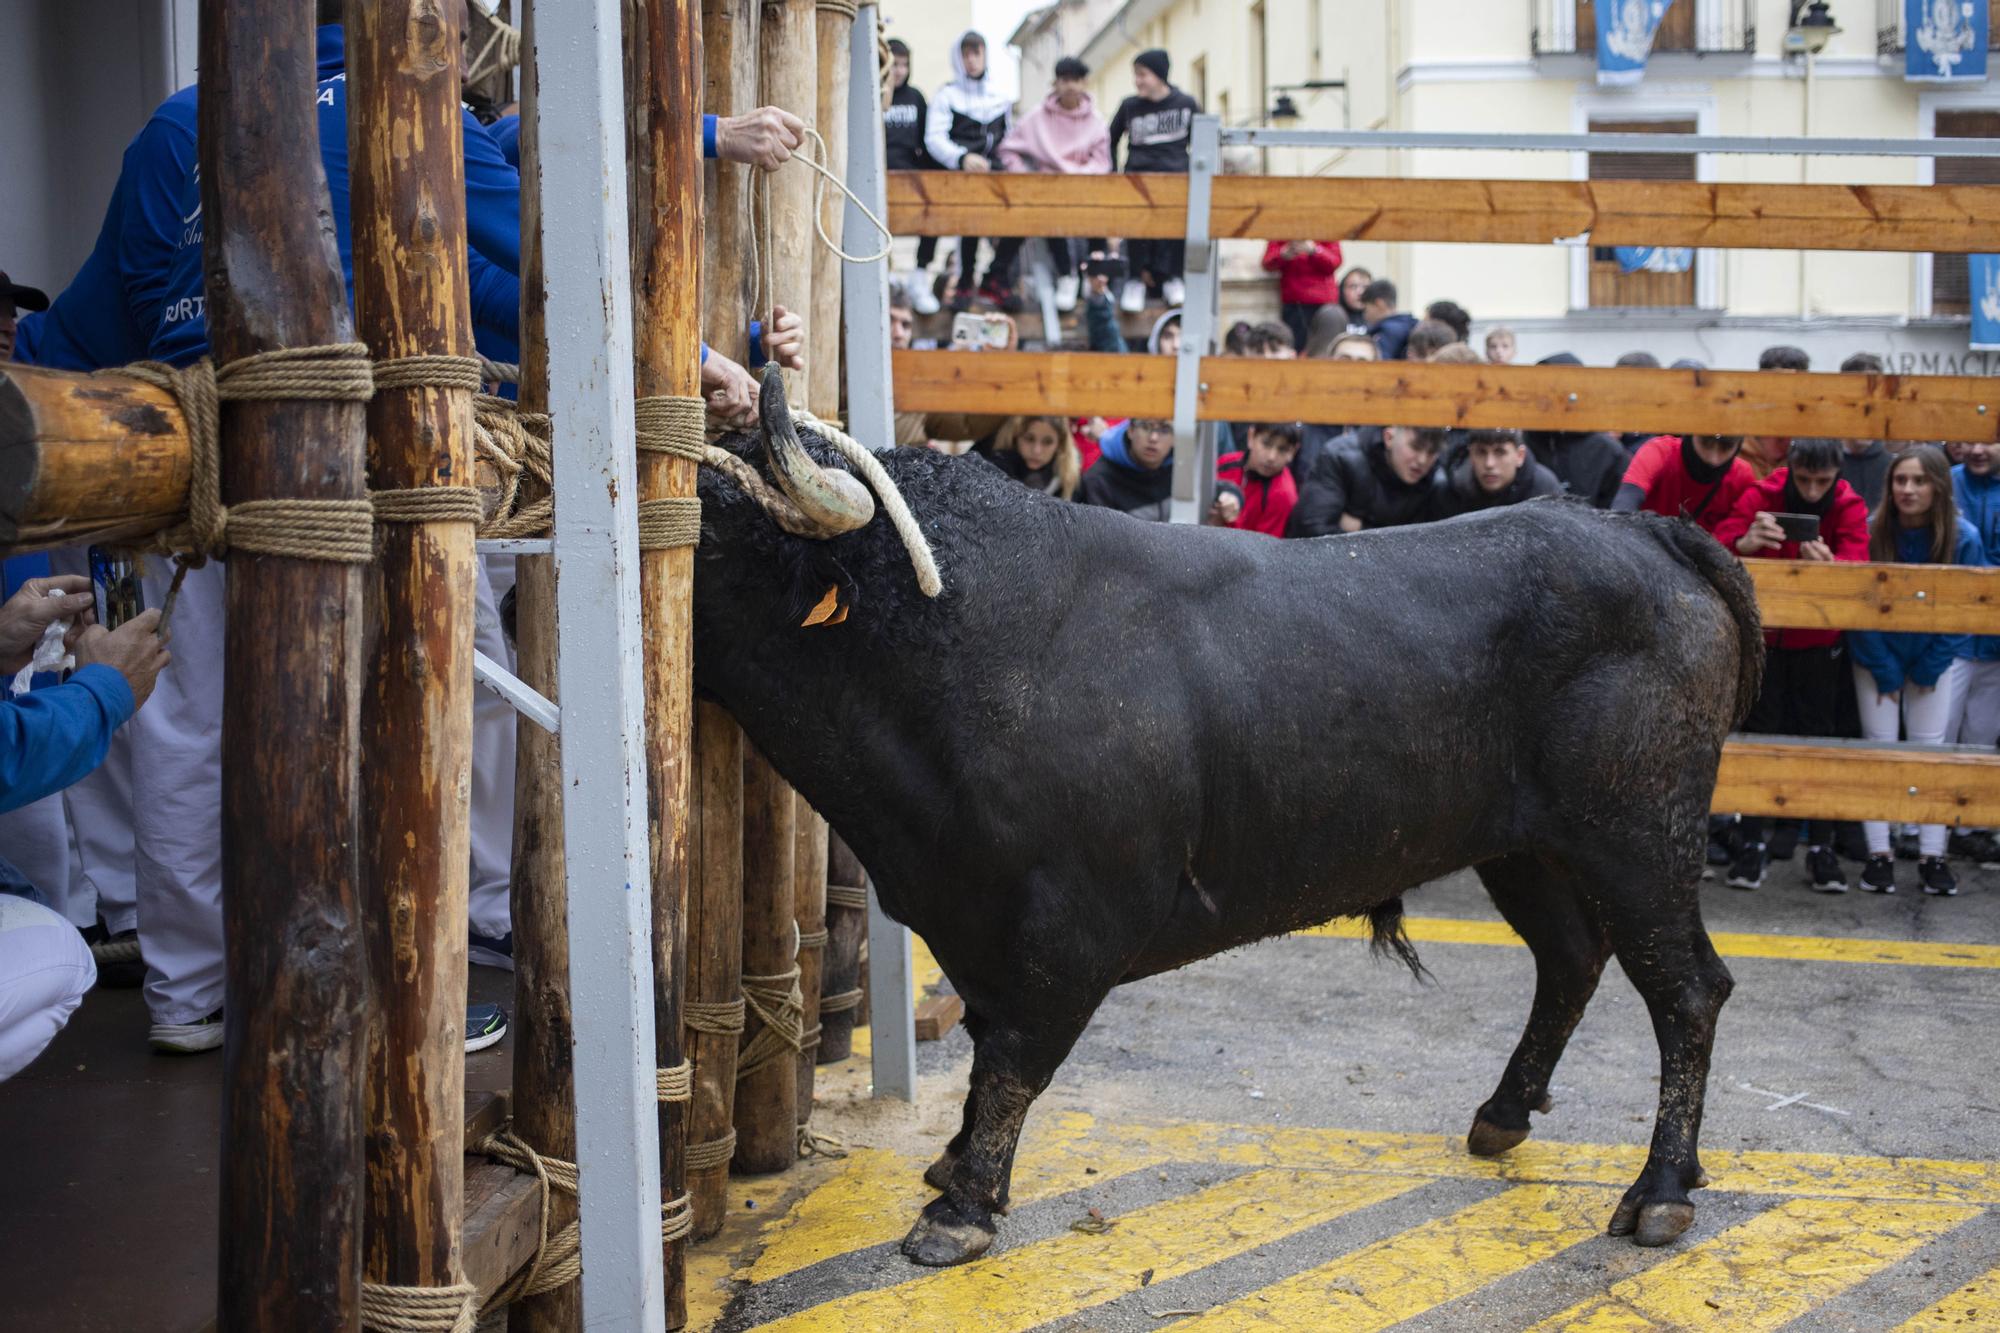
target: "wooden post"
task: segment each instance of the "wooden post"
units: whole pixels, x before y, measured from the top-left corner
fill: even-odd
[[[698,0],[642,0],[629,11],[626,108],[633,166],[631,193],[636,395],[641,399],[659,396],[700,397],[701,135],[702,56]],[[652,872],[652,925],[657,1065],[662,1071],[677,1068],[683,1061],[682,1021],[692,782],[692,545],[650,546],[642,515],[640,569],[645,668],[649,840]],[[643,448],[636,459],[640,504],[693,497],[697,486],[695,461]],[[662,1099],[658,1115],[663,1204],[671,1217],[683,1192],[688,1102]],[[668,1240],[663,1255],[668,1328],[685,1324],[684,1244]]]
[[[796,795],[746,741],[743,804],[743,878],[744,882],[742,968],[744,976],[778,976],[794,965],[795,920],[793,903]],[[738,1170],[753,1174],[786,1170],[796,1161],[796,1060],[780,1056],[740,1078],[734,1111],[737,1142],[734,1164]],[[746,1015],[745,1046],[754,1040],[764,1025],[754,1013]]]
[[[229,561],[221,797],[226,970],[217,1324],[220,1330],[356,1329],[361,1258],[364,963],[359,914],[359,732],[363,566],[239,552]],[[272,349],[347,343],[354,339],[317,148],[314,32],[308,7],[293,0],[208,0],[201,9],[199,135],[208,321],[213,354],[219,365]],[[352,501],[366,496],[362,404],[286,399],[224,403],[220,416],[223,502],[296,497]]]
[[[743,855],[743,737],[734,720],[717,704],[697,703],[694,727],[694,840],[687,936],[685,1000],[690,1006],[684,1044],[693,1065],[694,1088],[687,1133],[690,1163],[685,1178],[693,1199],[695,1241],[717,1234],[726,1218],[728,1162],[733,1153],[737,1058],[741,1020],[727,1016],[741,1004]],[[706,164],[702,272],[702,325],[713,348],[741,363],[746,359],[754,277],[750,166],[717,160]],[[740,111],[756,103],[759,0],[703,0],[704,105],[723,115]]]
[[[817,329],[813,321],[813,256],[819,245],[812,225],[813,173],[803,167],[789,166],[763,178],[762,188],[768,192],[770,234],[763,238],[772,300],[798,313],[805,325],[804,346],[812,350]],[[814,0],[765,0],[759,42],[762,101],[796,113],[810,125],[817,119],[817,44]],[[804,403],[818,411],[818,403],[810,395],[809,371],[785,373],[788,401]]]
[[[383,523],[377,538],[377,579],[371,579],[369,684],[364,696],[364,918],[374,1002],[368,1028],[368,1183],[363,1273],[370,1284],[445,1288],[461,1281],[462,1150],[473,646],[476,580],[472,522]],[[359,331],[377,360],[423,355],[467,356],[472,352],[455,11],[435,0],[350,1],[346,15],[354,292]],[[369,484],[375,490],[471,485],[470,396],[464,389],[380,387],[368,408]]]
[[[524,718],[518,723],[511,915],[514,924],[515,998],[513,1093],[515,1134],[541,1154],[574,1162],[576,1150],[575,1092],[560,752],[558,739]],[[533,66],[533,28],[537,6],[530,0],[523,5],[522,130],[521,410],[541,413],[548,405],[536,78]],[[552,556],[520,556],[516,584],[516,656],[519,678],[551,700],[557,700],[555,578]],[[573,1281],[541,1294],[515,1300],[508,1311],[511,1333],[573,1333],[582,1326],[581,1284]],[[577,1200],[552,1191],[545,1226],[551,1236],[577,1219]]]
[[[816,1061],[822,1065],[847,1059],[852,1053],[853,1032],[858,1011],[862,941],[866,939],[867,917],[864,898],[859,906],[854,900],[865,893],[865,877],[857,858],[836,833],[829,836],[826,921],[829,937],[822,970],[820,1019],[821,1035]],[[826,1008],[828,1000],[835,1002],[835,1008]]]
[[[802,1025],[803,1039],[798,1058],[796,1098],[797,1124],[802,1127],[808,1124],[812,1110],[815,1066],[820,1038],[820,1003],[827,935],[827,905],[828,827],[825,820],[813,811],[802,795],[795,798],[794,918],[799,934],[798,958],[803,1009]]]

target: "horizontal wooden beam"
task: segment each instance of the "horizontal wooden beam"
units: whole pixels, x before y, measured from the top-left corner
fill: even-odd
[[[1540,244],[1587,236],[1591,244],[1773,249],[1980,252],[2000,248],[2000,187],[1540,180],[1477,180],[1223,175],[1214,179],[1209,229],[1218,238],[1366,240]],[[1179,175],[972,174],[952,172],[892,172],[888,178],[889,224],[897,234],[1017,236],[1066,235],[1171,238],[1185,236],[1188,181]]]
[[[1750,559],[1743,561],[1757,589],[1760,609],[1766,626],[1811,629],[1863,629],[1907,632],[2000,634],[2000,569],[1937,565],[1826,563]]]
[[[2000,755],[1985,747],[1936,747],[1922,750],[1856,741],[1736,736],[1726,743],[1712,805],[1714,812],[1827,820],[1880,820],[1980,827],[2000,820]]]
[[[1207,421],[1265,420],[1277,413],[1310,423],[1520,428],[1526,430],[1749,434],[1923,441],[2000,439],[2000,382],[1988,377],[1806,374],[1775,372],[1351,362],[1213,357],[1203,359],[1196,416]],[[1166,357],[1085,353],[963,352],[939,350],[894,353],[896,407],[900,410],[1169,417],[1172,410],[1174,362]]]
[[[16,552],[148,534],[166,525],[186,504],[191,468],[184,418],[171,394],[140,381],[110,373],[92,376],[13,365],[0,366],[0,544]]]

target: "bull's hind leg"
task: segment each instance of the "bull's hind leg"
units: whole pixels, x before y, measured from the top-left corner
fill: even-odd
[[[943,1191],[948,1187],[952,1174],[972,1135],[977,1113],[976,1079],[969,1083],[960,1128],[937,1158],[926,1169],[922,1180],[932,1188]],[[961,1023],[974,1043],[976,1053],[985,1026],[983,1018],[976,1010],[967,1009]]]
[[[1468,1151],[1481,1156],[1498,1156],[1530,1136],[1530,1110],[1549,1111],[1548,1084],[1569,1039],[1595,990],[1610,949],[1602,931],[1583,910],[1573,876],[1526,855],[1514,855],[1481,865],[1477,871],[1503,917],[1528,945],[1538,966],[1536,989],[1527,1025],[1493,1095],[1478,1110],[1467,1140]]]

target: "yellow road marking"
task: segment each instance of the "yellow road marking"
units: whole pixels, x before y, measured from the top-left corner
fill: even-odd
[[[1343,1333],[1373,1333],[1442,1305],[1599,1234],[1619,1194],[1611,1189],[1523,1185],[1237,1299],[1175,1328],[1210,1333],[1228,1333],[1265,1328],[1337,1328]]]
[[[1640,1330],[1710,1328],[1749,1333],[1777,1329],[1978,1214],[1976,1207],[1935,1204],[1859,1204],[1817,1199],[1793,1199],[1613,1285],[1603,1296],[1591,1298],[1536,1326],[1530,1333],[1636,1333]]]
[[[1945,967],[2000,968],[2000,946],[1942,942],[1841,938],[1734,932],[1711,932],[1711,941],[1722,956],[1804,961]],[[1519,946],[1524,943],[1505,922],[1449,918],[1410,917],[1404,922],[1410,938],[1415,942]],[[1303,936],[1344,939],[1367,939],[1369,934],[1365,921],[1343,919],[1299,932]]]
[[[1973,1280],[1899,1326],[1897,1333],[1930,1333],[1934,1330],[1957,1328],[2000,1328],[2000,1269],[1995,1269]]]
[[[916,1333],[928,1330],[1010,1333],[1083,1310],[1140,1288],[1145,1270],[1152,1270],[1150,1281],[1163,1281],[1230,1258],[1283,1237],[1419,1188],[1423,1181],[1378,1175],[1345,1175],[1272,1169],[1251,1172],[1200,1191],[1114,1217],[1109,1231],[1099,1234],[1068,1233],[973,1263],[832,1301],[763,1326],[792,1333],[887,1329]]]

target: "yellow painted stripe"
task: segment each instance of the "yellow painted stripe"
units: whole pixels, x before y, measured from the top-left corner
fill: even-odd
[[[1793,1199],[1613,1285],[1605,1292],[1535,1326],[1531,1333],[1635,1333],[1640,1330],[1724,1329],[1737,1333],[1777,1329],[1980,1213],[1975,1207],[1935,1204],[1860,1204],[1818,1199]]]
[[[2000,1269],[1995,1269],[1973,1280],[1899,1326],[1897,1333],[1933,1333],[1937,1330],[1993,1328],[2000,1327]]]
[[[1804,961],[1942,967],[2000,968],[2000,946],[1942,942],[1800,936],[1735,932],[1711,932],[1711,941],[1722,956]],[[1523,942],[1505,922],[1449,918],[1409,917],[1404,924],[1413,942],[1521,946]],[[1299,932],[1303,936],[1357,940],[1369,938],[1367,923],[1354,919],[1343,919]]]
[[[756,1282],[768,1281],[832,1257],[900,1240],[935,1193],[920,1178],[928,1162],[888,1152],[861,1148],[851,1154],[836,1177],[809,1195],[769,1232],[768,1244],[748,1274]],[[1093,1137],[1094,1121],[1087,1115],[1067,1114],[1034,1121],[1015,1161],[1010,1198],[1015,1207],[1076,1190],[1166,1159],[1142,1137],[1104,1144]]]
[[[790,1333],[893,1329],[900,1333],[965,1333],[1007,1333],[1073,1314],[1139,1289],[1143,1271],[1152,1270],[1150,1281],[1163,1281],[1223,1261],[1296,1232],[1418,1188],[1422,1181],[1380,1176],[1261,1169],[1191,1194],[1113,1218],[1111,1229],[1101,1234],[1068,1233],[957,1268],[943,1270],[889,1287],[840,1298],[765,1326]]]
[[[1374,1333],[1458,1298],[1597,1235],[1618,1197],[1617,1190],[1530,1185],[1516,1188],[1220,1306],[1175,1328],[1210,1333],[1238,1333],[1266,1329],[1337,1329],[1344,1333]]]

